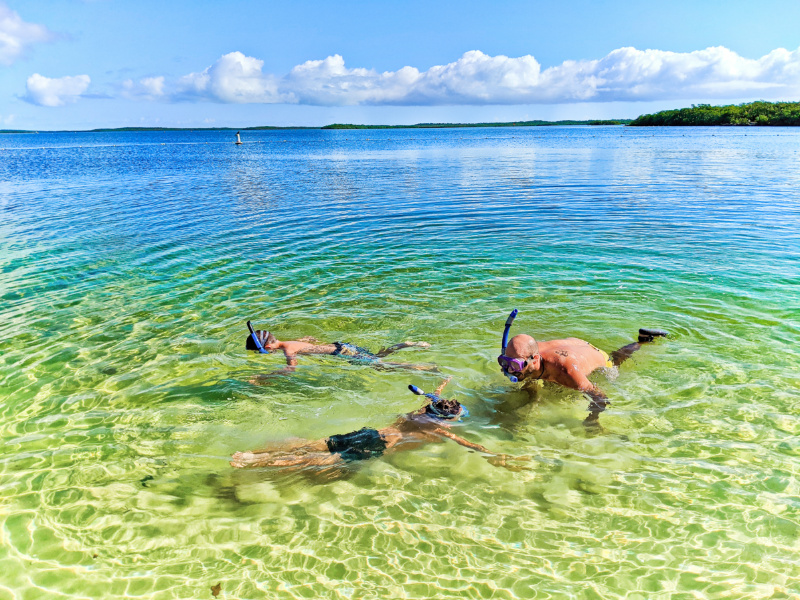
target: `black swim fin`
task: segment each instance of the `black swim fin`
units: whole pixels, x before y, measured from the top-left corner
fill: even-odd
[[[653,341],[655,337],[668,337],[668,332],[663,330],[646,328],[639,328],[639,338],[638,340],[640,343],[651,342]]]

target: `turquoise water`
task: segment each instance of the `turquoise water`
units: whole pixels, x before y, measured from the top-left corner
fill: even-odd
[[[800,598],[800,374],[800,131],[781,128],[553,128],[504,129],[247,132],[241,147],[225,132],[0,135],[0,599],[73,598],[244,598]],[[431,349],[403,349],[396,361],[436,363],[472,416],[455,431],[489,449],[532,458],[526,471],[508,471],[453,443],[436,444],[355,465],[343,473],[236,470],[227,465],[231,453],[294,437],[315,439],[368,426],[383,427],[421,403],[405,389],[409,382],[433,390],[440,374],[374,370],[328,357],[303,357],[295,374],[250,382],[283,366],[282,357],[243,352],[247,318],[287,340],[304,336],[347,341],[374,349],[408,339],[429,341]],[[611,399],[601,435],[588,435],[581,424],[588,402],[578,393],[545,385],[530,395],[502,378],[495,364],[504,319],[514,306],[521,311],[513,329],[545,339],[579,336],[608,351],[630,342],[641,325],[667,328],[673,335],[640,351],[616,373],[592,377]]]

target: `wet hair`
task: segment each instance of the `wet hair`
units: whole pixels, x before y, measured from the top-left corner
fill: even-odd
[[[256,330],[255,333],[258,339],[262,346],[276,342],[278,340],[269,331],[261,330]],[[246,340],[246,350],[250,350],[254,351],[258,350],[254,340],[253,341],[252,335],[247,335]]]
[[[457,400],[440,398],[440,399],[427,405],[425,412],[441,418],[452,418],[458,416],[462,410],[461,404]]]

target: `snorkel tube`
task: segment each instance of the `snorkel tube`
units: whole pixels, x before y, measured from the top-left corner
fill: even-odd
[[[508,335],[511,326],[518,313],[518,309],[513,309],[506,321],[502,339],[501,356],[504,356],[508,341]],[[517,383],[519,379],[509,373],[506,368],[502,369],[504,375],[513,383]]]
[[[420,395],[428,397],[432,402],[437,402],[443,399],[441,397],[431,393],[426,393],[418,387],[413,385],[409,385],[408,388],[411,391],[416,395]]]
[[[259,352],[263,354],[268,354],[270,351],[265,350],[260,342],[250,321],[247,321],[247,326],[251,336]]]

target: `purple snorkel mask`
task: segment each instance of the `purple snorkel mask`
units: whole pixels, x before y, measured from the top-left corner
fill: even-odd
[[[512,358],[502,355],[498,357],[498,362],[506,375],[510,373],[520,373],[529,365],[527,360]]]
[[[511,382],[515,383],[520,380],[511,373],[521,373],[527,365],[527,360],[512,358],[505,356],[506,347],[508,342],[508,336],[510,328],[514,320],[518,313],[518,309],[513,309],[506,322],[502,340],[502,353],[497,359],[503,373]]]

